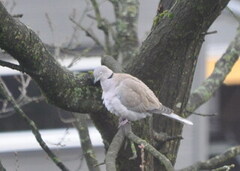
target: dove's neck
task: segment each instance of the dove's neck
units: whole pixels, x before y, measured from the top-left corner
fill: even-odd
[[[112,81],[110,79],[107,79],[103,80],[99,83],[101,83],[101,86],[103,90],[103,92],[106,92],[110,90],[112,86]]]

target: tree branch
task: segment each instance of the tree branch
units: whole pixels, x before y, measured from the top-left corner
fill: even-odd
[[[106,170],[109,171],[116,171],[116,159],[123,142],[125,137],[124,134],[123,129],[122,130],[121,127],[115,135],[107,151],[106,156]]]
[[[174,169],[169,159],[167,158],[162,154],[154,148],[154,147],[144,140],[140,138],[133,133],[131,129],[131,124],[126,124],[124,127],[124,133],[126,137],[135,143],[139,145],[144,145],[145,150],[149,152],[151,154],[156,158],[158,159],[160,163],[162,163],[165,167],[167,171],[174,171]]]
[[[15,76],[15,79],[20,83],[20,87],[19,85],[18,89],[20,93],[18,97],[17,96],[15,102],[17,103],[19,107],[21,107],[28,104],[32,102],[37,102],[41,101],[45,99],[43,95],[42,95],[31,97],[27,94],[27,89],[31,81],[31,77],[29,76],[25,76],[22,74]],[[2,104],[2,108],[0,110],[0,118],[5,118],[10,116],[14,114],[14,109],[5,98],[1,100]],[[0,81],[4,82],[3,81],[2,78],[0,76]],[[6,90],[6,87],[5,88]]]
[[[131,124],[129,123],[122,126],[120,127],[117,133],[113,139],[110,145],[106,155],[106,163],[107,171],[115,171],[116,169],[115,161],[117,157],[119,151],[121,147],[125,136],[130,140],[139,145],[143,145],[145,150],[146,150],[156,158],[165,166],[166,170],[170,171],[174,171],[174,169],[170,161],[164,155],[159,152],[151,145],[144,140],[135,135],[132,131]]]
[[[189,98],[186,108],[186,116],[188,116],[200,106],[211,98],[212,96],[218,89],[222,84],[226,77],[230,72],[233,66],[239,58],[240,52],[240,28],[238,28],[237,33],[234,39],[229,46],[226,51],[220,59],[218,60],[212,73],[201,85],[192,92]]]
[[[35,137],[39,144],[42,148],[48,155],[51,159],[60,169],[64,171],[68,171],[67,167],[59,160],[55,154],[51,151],[47,145],[43,140],[39,131],[38,130],[37,126],[35,125],[34,121],[31,120],[22,110],[17,104],[9,92],[5,84],[1,81],[0,82],[0,94],[4,97],[13,105],[16,112],[21,118],[23,118],[30,127]]]
[[[31,98],[29,97],[25,100],[19,103],[17,101],[18,106],[21,107],[22,107],[30,103],[35,102],[43,101],[45,99],[44,96],[40,96],[38,97],[31,97]],[[3,118],[5,118],[11,116],[13,114],[14,108],[10,107],[7,107],[3,106],[3,107],[0,111],[0,119]]]
[[[103,138],[106,142],[110,142],[114,135],[114,130],[116,129],[115,118],[104,109],[101,100],[101,91],[100,87],[93,84],[93,77],[92,72],[86,73],[74,74],[59,64],[46,48],[39,38],[34,32],[19,21],[14,19],[5,9],[0,1],[0,47],[10,54],[14,58],[19,62],[20,66],[27,70],[26,71],[38,85],[46,97],[48,102],[65,110],[73,112],[84,113],[91,113],[91,117],[96,126],[100,131]],[[28,70],[32,72],[28,73]]]
[[[129,59],[134,57],[137,53],[137,50],[139,46],[139,44],[137,32],[137,26],[139,11],[139,1],[137,0],[127,0],[129,1],[121,0],[118,1],[114,0],[109,0],[113,5],[116,21],[115,27],[116,31],[114,46],[114,50],[112,56],[116,58],[117,56],[119,61],[124,67],[129,60]]]
[[[23,68],[21,66],[8,62],[1,60],[0,59],[0,64],[1,66],[10,68],[24,73],[25,72]]]
[[[80,139],[81,145],[81,146],[84,156],[86,160],[89,171],[100,171],[100,168],[97,166],[98,162],[97,162],[95,153],[93,150],[93,148],[89,133],[87,123],[87,119],[88,115],[86,115],[74,113],[74,118],[75,116],[76,120],[74,123],[74,125],[78,131]]]
[[[36,34],[32,30],[28,28],[18,20],[14,19],[11,15],[10,16],[0,1],[0,47],[10,54],[14,58],[18,61],[21,67],[28,74],[35,80],[46,96],[48,101],[49,102],[66,110],[84,113],[90,112],[94,112],[98,111],[102,109],[102,105],[100,101],[100,96],[101,92],[100,89],[93,85],[92,79],[92,74],[90,73],[81,74],[76,76],[71,72],[67,70],[59,64],[49,52]]]
[[[104,47],[106,54],[111,54],[111,47],[109,33],[109,27],[111,27],[108,22],[107,22],[105,18],[102,17],[100,11],[98,3],[97,4],[96,0],[90,0],[94,9],[95,14],[98,27],[100,29],[103,31],[105,38],[105,49]]]
[[[97,45],[104,49],[104,47],[95,35],[88,30],[90,29],[87,29],[82,26],[73,19],[74,18],[69,17],[70,21],[71,21],[78,27],[85,32],[87,36],[91,38]]]
[[[227,4],[229,0],[190,0],[192,1],[183,0],[179,1],[175,1],[174,5],[170,9],[171,15],[161,18],[157,24],[142,44],[139,54],[132,60],[126,68],[130,74],[135,75],[148,85],[155,93],[156,95],[163,104],[173,109],[178,114],[182,115],[188,101],[194,73],[198,58],[199,53],[205,36],[201,34],[207,31],[214,20],[218,17],[222,10]],[[164,132],[171,136],[179,135],[182,134],[182,125],[177,125],[171,121],[167,121],[166,118],[154,115],[152,126],[157,132]],[[164,143],[156,142],[155,146],[161,146],[161,152],[167,152],[166,157],[167,155],[173,165],[176,161],[176,156],[180,142],[179,140]],[[145,126],[141,130],[141,125],[139,125],[139,132],[144,135],[148,135],[148,132],[151,128]],[[164,171],[164,167],[154,160],[154,168],[159,168]]]
[[[0,160],[0,171],[6,171],[6,170],[2,164]]]
[[[101,61],[102,65],[106,65],[107,66],[112,70],[117,73],[120,73],[124,71],[121,64],[115,59],[111,56],[107,55],[103,55],[101,59]]]
[[[230,165],[226,165],[216,169],[210,170],[213,171],[230,171],[232,167],[233,168],[236,166],[233,164]]]
[[[206,170],[213,169],[232,158],[237,157],[235,156],[240,155],[240,146],[236,146],[231,148],[224,153],[216,156],[204,162],[198,162],[191,166],[182,169],[179,171],[191,171]]]
[[[153,132],[153,136],[156,141],[164,143],[165,142],[173,140],[180,140],[184,138],[180,135],[174,136],[170,136],[165,133],[161,132],[163,133],[158,133],[154,131]]]

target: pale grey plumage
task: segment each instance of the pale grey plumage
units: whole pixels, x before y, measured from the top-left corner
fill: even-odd
[[[103,90],[102,96],[103,102],[107,109],[112,113],[120,117],[131,121],[135,121],[144,118],[153,114],[161,114],[165,116],[169,117],[184,123],[192,125],[192,122],[181,117],[173,113],[173,110],[166,107],[160,103],[158,99],[152,91],[140,80],[128,74],[120,73],[115,73],[111,70],[105,66],[99,66],[94,71],[94,82],[100,81],[101,86]]]

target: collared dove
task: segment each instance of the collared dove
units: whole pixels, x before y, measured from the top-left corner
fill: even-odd
[[[103,103],[106,107],[108,111],[120,117],[119,121],[119,126],[123,125],[129,121],[135,121],[144,118],[153,114],[161,114],[168,117],[187,124],[192,125],[194,124],[192,122],[177,115],[173,113],[173,110],[161,104],[158,99],[150,88],[137,78],[125,73],[115,73],[107,67],[102,65],[96,68],[93,73],[94,77],[94,83],[100,81],[101,86],[103,91],[102,95]]]

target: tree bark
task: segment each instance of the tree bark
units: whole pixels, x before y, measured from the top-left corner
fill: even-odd
[[[128,68],[130,73],[137,76],[145,82],[152,89],[163,104],[173,109],[176,113],[181,115],[186,106],[188,99],[192,81],[200,49],[204,40],[204,34],[223,9],[227,4],[228,0],[223,1],[205,0],[200,1],[196,0],[192,1],[177,1],[169,11],[172,15],[172,17],[165,16],[159,19],[159,21],[142,45],[139,55],[130,62]],[[182,125],[166,118],[159,116],[153,116],[153,130],[157,132],[165,132],[171,136],[175,136],[181,134],[182,130]],[[168,157],[173,164],[175,163],[179,144],[179,140],[167,142],[163,145],[158,142],[153,142],[153,138],[149,137],[145,137],[148,142],[152,142],[160,151]],[[140,126],[143,124],[140,122],[138,132],[149,136],[148,131],[152,128]],[[153,170],[164,170],[155,159]]]

